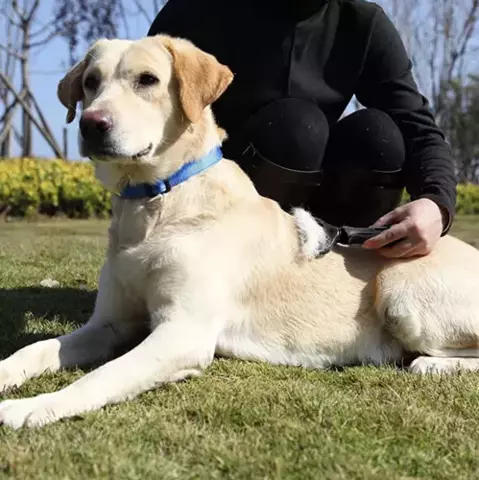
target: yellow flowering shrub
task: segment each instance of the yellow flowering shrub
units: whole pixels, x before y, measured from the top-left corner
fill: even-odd
[[[110,212],[110,193],[105,190],[95,178],[93,164],[86,162],[67,162],[60,160],[50,160],[27,158],[7,159],[0,161],[0,212],[13,216],[51,215],[62,214],[72,218],[107,217]]]
[[[459,186],[457,190],[457,212],[463,214],[479,214],[479,185],[473,184],[464,184]]]
[[[468,184],[461,184],[457,186],[456,214],[467,215],[472,215],[479,214],[479,185],[470,183]],[[410,198],[405,190],[403,193],[403,203],[409,202]]]
[[[59,214],[74,218],[107,217],[111,212],[111,196],[95,178],[93,165],[88,162],[66,162],[62,160],[50,160],[29,158],[25,159],[0,159],[0,214],[7,214],[11,216],[57,215]],[[458,186],[457,207],[457,214],[479,214],[479,185],[467,184]],[[403,200],[407,201],[408,197],[405,193]]]

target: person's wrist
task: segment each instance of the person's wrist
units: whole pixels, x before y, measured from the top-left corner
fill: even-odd
[[[437,207],[441,217],[442,225],[442,234],[450,229],[451,221],[452,217],[450,211],[443,205],[439,203],[434,199],[426,196],[427,197],[421,197],[425,200],[427,200],[431,202]]]

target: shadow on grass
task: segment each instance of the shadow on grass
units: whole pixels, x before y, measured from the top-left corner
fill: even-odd
[[[20,348],[33,342],[56,336],[64,331],[61,325],[56,332],[51,330],[51,322],[56,322],[60,325],[67,324],[82,325],[88,320],[93,310],[96,292],[72,288],[42,288],[26,287],[10,289],[0,288],[0,357],[4,358]],[[38,324],[38,330],[35,326],[25,333],[25,327],[30,317]],[[42,328],[42,322],[50,323],[49,328]],[[50,330],[51,334],[41,330]]]
[[[4,289],[0,288],[0,359],[4,359],[24,346],[43,340],[56,337],[65,333],[65,324],[77,328],[87,322],[93,312],[97,292],[71,288],[31,288]],[[118,357],[138,345],[149,333],[149,321],[139,325],[138,330],[132,336],[114,348],[112,358]],[[26,330],[27,322],[32,318],[32,323]],[[96,366],[95,362],[91,367]]]

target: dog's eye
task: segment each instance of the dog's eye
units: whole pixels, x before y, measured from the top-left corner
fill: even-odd
[[[149,73],[143,73],[141,74],[140,74],[137,80],[138,85],[141,86],[151,86],[157,84],[160,80],[155,76]]]
[[[98,88],[100,82],[99,78],[95,75],[89,75],[85,78],[84,83],[84,87],[89,90],[94,91]]]

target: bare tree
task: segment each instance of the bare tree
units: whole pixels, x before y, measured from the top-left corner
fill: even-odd
[[[479,0],[379,0],[394,22],[401,34],[414,64],[414,73],[422,91],[429,99],[437,121],[445,133],[450,143],[456,159],[459,178],[463,181],[477,180],[478,150],[476,139],[478,132],[474,122],[478,120],[477,109],[473,107],[478,98],[477,80],[471,85],[471,74],[477,72],[479,65],[477,60],[479,49]]]
[[[453,81],[465,81],[467,77],[479,64],[474,64],[474,58],[479,46],[474,35],[479,32],[479,0],[381,0],[379,1],[391,17],[402,35],[405,44],[414,63],[414,72],[420,86],[430,100],[435,113],[439,120],[447,106],[447,98],[452,86]]]
[[[0,50],[3,51],[5,69],[0,71],[1,97],[4,109],[1,121],[0,142],[2,146],[1,155],[10,157],[11,151],[11,139],[15,138],[20,144],[23,156],[32,156],[32,125],[36,126],[52,149],[55,155],[63,157],[61,149],[56,141],[34,96],[30,84],[30,60],[38,48],[43,47],[61,33],[53,21],[45,25],[38,22],[36,17],[40,4],[40,0],[5,0],[0,13],[6,28],[7,34],[5,42],[0,44]],[[20,107],[22,112],[21,133],[17,132],[14,127],[15,110]],[[18,72],[20,85],[16,88],[16,76]]]
[[[78,50],[83,50],[84,43],[90,43],[99,38],[111,38],[119,36],[119,26],[122,25],[128,35],[128,24],[132,14],[130,8],[134,6],[136,0],[132,3],[126,0],[55,0],[54,5],[54,21],[57,29],[62,32],[62,36],[67,42],[69,46],[69,63],[72,64],[78,60],[77,56]]]
[[[453,92],[448,110],[448,116],[450,127],[450,132],[451,144],[455,156],[459,161],[458,176],[460,182],[479,182],[479,77],[475,76],[471,76],[465,85],[458,82],[453,82]]]
[[[0,63],[1,69],[8,78],[13,78],[18,57],[16,46],[18,42],[18,33],[11,18],[5,18],[5,22],[2,26],[5,33],[5,43],[0,45]],[[12,124],[17,103],[15,99],[10,104],[10,91],[4,85],[0,84],[0,100],[3,106],[3,113],[0,119],[0,123],[6,126],[0,135],[0,156],[5,157],[11,156],[12,140]],[[2,7],[2,12],[6,9],[8,0],[4,0]]]
[[[130,26],[131,19],[141,19],[149,26],[158,13],[168,0],[54,0],[54,21],[58,29],[62,31],[62,35],[68,43],[70,54],[70,65],[78,60],[77,51],[84,48],[86,43],[90,43],[97,38],[104,37],[108,38],[119,37],[122,30],[126,37],[130,36]]]
[[[141,15],[148,24],[151,24],[158,13],[163,7],[167,2],[167,0],[133,0],[130,2],[123,2],[127,4],[134,8],[132,12],[135,15]]]

